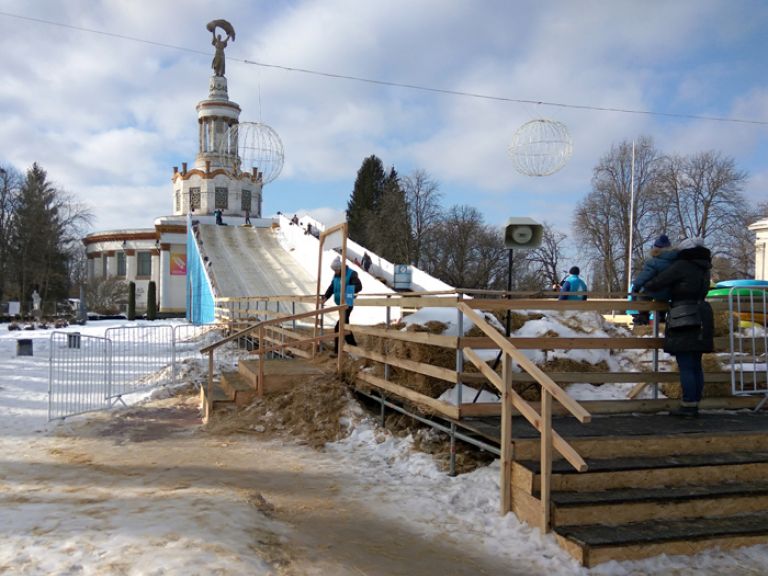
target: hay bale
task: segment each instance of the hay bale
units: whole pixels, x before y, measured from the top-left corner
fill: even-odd
[[[266,394],[244,409],[218,417],[205,426],[207,431],[218,434],[223,434],[256,432],[267,435],[278,432],[286,432],[305,441],[312,447],[321,447],[327,443],[340,439],[346,434],[346,429],[342,427],[341,416],[347,408],[351,395],[342,381],[334,373],[305,380],[299,379],[291,388]]]

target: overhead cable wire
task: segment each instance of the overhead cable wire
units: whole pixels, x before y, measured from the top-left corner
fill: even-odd
[[[425,86],[322,71],[237,58],[227,54],[227,60],[260,67],[323,77],[426,92],[477,99],[520,104],[530,104],[567,109],[652,116],[671,118],[767,126],[768,120],[763,120],[678,113],[615,107],[599,106],[516,98]],[[79,31],[196,54],[210,56],[209,52],[106,31],[77,26],[0,11],[0,15]]]

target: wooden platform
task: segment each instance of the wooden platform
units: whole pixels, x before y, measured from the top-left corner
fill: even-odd
[[[310,377],[322,375],[324,371],[304,359],[295,358],[287,359],[264,360],[263,367],[264,382],[260,393],[269,393],[284,389],[296,382]],[[238,364],[238,371],[252,387],[258,388],[259,360],[240,360]]]
[[[683,420],[663,414],[614,415],[594,418],[590,424],[583,425],[571,418],[553,418],[553,427],[586,459],[589,469],[579,474],[564,460],[554,461],[551,480],[552,498],[550,521],[558,542],[586,567],[611,560],[627,560],[662,554],[690,554],[715,546],[730,548],[768,542],[768,414],[743,411],[704,411],[698,420]],[[515,449],[512,476],[513,509],[520,518],[537,527],[541,523],[539,493],[540,485],[539,442],[537,435],[526,422],[517,417],[512,426]],[[498,423],[480,421],[472,423],[475,430],[482,429],[485,436],[491,435]]]

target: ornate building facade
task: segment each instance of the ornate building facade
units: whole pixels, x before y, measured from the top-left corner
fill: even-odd
[[[186,307],[186,277],[187,269],[186,236],[188,215],[203,223],[215,223],[214,213],[220,210],[222,217],[237,217],[239,224],[246,215],[255,219],[261,218],[263,181],[261,173],[256,170],[241,173],[237,131],[241,109],[238,104],[229,100],[226,77],[216,74],[224,68],[220,60],[220,67],[214,66],[214,75],[210,78],[208,96],[197,104],[198,136],[198,149],[193,168],[187,170],[187,163],[182,163],[182,168],[174,167],[172,177],[172,215],[154,218],[154,227],[143,229],[119,229],[94,232],[82,239],[86,247],[88,278],[90,282],[111,276],[136,283],[136,311],[146,311],[149,282],[155,282],[160,314],[182,314]]]

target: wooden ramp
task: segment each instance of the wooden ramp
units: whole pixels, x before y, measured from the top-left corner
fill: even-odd
[[[596,418],[588,425],[581,425],[572,418],[553,418],[553,426],[587,461],[589,469],[581,474],[561,459],[553,462],[550,522],[558,542],[586,567],[612,560],[630,560],[661,554],[691,554],[712,547],[732,548],[768,542],[768,413],[714,411],[703,413],[698,420],[683,420],[664,414],[614,415]],[[539,494],[540,486],[539,439],[527,423],[518,418],[513,423],[515,459],[512,465],[512,498],[514,511],[523,520],[537,526],[541,523]],[[485,435],[490,432],[486,422]]]

